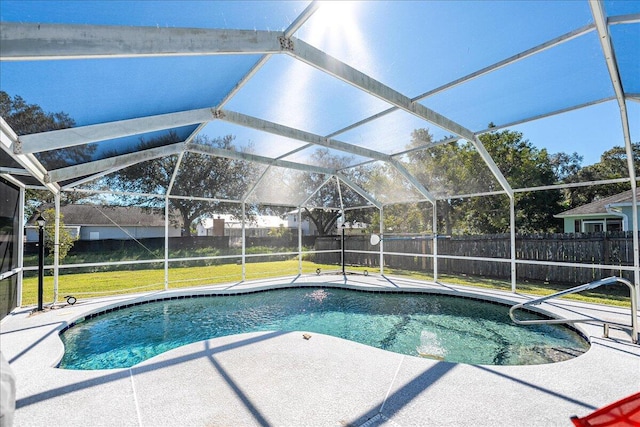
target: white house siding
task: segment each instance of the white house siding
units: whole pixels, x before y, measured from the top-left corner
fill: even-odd
[[[582,230],[576,230],[575,223],[578,219],[581,223],[584,221],[599,221],[608,223],[613,222],[620,222],[624,218],[620,215],[611,215],[602,213],[604,214],[600,214],[580,215],[564,217],[564,232],[567,233],[582,232]],[[622,227],[626,229],[622,231],[631,231],[639,228],[633,226],[633,215],[631,206],[620,206],[621,212],[626,217],[626,221],[624,221]],[[607,231],[611,231],[609,227],[607,227]],[[626,222],[626,228],[624,227]]]
[[[125,240],[151,238],[160,238],[164,237],[164,227],[128,226],[121,229],[117,227],[101,226],[67,226],[66,229],[70,232],[72,236],[80,236],[79,240],[96,240],[96,238],[100,240],[111,239]],[[31,243],[38,241],[38,231],[37,227],[26,227],[26,242]],[[169,237],[181,237],[181,230],[171,227],[169,229]]]
[[[164,237],[164,227],[142,226],[125,226],[121,227],[97,226],[82,226],[80,232],[80,240],[96,240],[117,239],[119,240],[153,238]],[[169,230],[169,237],[178,237],[181,235],[180,230],[170,227]]]
[[[37,226],[25,226],[25,241],[30,243],[33,242],[38,242],[39,238],[39,231]],[[73,237],[77,237],[80,232],[80,226],[65,226],[66,231]]]
[[[281,216],[267,215],[261,215],[257,217],[255,221],[248,221],[245,225],[245,231],[251,230],[252,236],[256,237],[268,235],[270,229],[283,227],[289,229],[298,230],[297,214],[288,214],[284,220]],[[229,215],[217,215],[217,218],[224,219],[225,235],[234,236],[239,236],[241,233],[242,225],[241,221]],[[196,227],[198,236],[209,236],[213,235],[213,218],[204,218]],[[317,234],[315,225],[307,219],[302,221],[302,235],[308,235]]]

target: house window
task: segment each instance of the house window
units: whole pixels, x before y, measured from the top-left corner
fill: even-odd
[[[605,225],[603,220],[598,220],[596,221],[583,221],[582,228],[582,232],[588,233],[592,233],[603,232],[604,230],[604,225]]]
[[[606,222],[606,231],[622,231],[622,219],[607,219]]]
[[[89,236],[89,240],[99,240],[100,238],[100,233],[96,231],[96,232],[91,231]]]

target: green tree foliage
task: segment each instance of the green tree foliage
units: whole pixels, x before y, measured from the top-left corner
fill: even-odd
[[[467,171],[456,159],[467,151],[456,141],[434,145],[433,137],[428,129],[416,129],[412,134],[412,138],[408,148],[413,149],[420,147],[429,147],[410,152],[408,156],[408,167],[411,172],[435,198],[440,198],[452,195],[469,193],[468,188],[472,187],[476,177]],[[453,234],[454,225],[458,223],[456,206],[460,204],[460,199],[444,199],[437,202],[438,224],[439,233]],[[426,224],[431,223],[431,210],[424,210],[421,223]],[[467,161],[468,166],[474,168],[476,163],[472,161]],[[385,227],[391,224],[385,219]],[[398,229],[397,225],[391,227]]]
[[[384,218],[384,233],[405,234],[426,234],[432,232],[432,205],[428,202],[421,202],[417,203],[412,203],[394,204],[385,206],[383,214]],[[378,226],[380,218],[379,211],[375,209],[371,217],[369,230],[375,233],[379,232]]]
[[[4,118],[18,136],[69,128],[75,126],[75,121],[64,112],[52,113],[45,112],[39,105],[29,104],[21,97],[17,95],[12,98],[7,92],[0,91],[0,116]],[[93,144],[75,147],[41,152],[35,154],[36,158],[49,170],[89,161],[95,153],[96,148]],[[43,203],[53,203],[53,195],[49,191],[39,190],[26,190],[26,196],[25,217],[30,217],[39,207]],[[78,197],[68,193],[64,193],[65,201],[69,202],[74,200]]]
[[[418,129],[412,133],[412,141],[408,148],[428,146],[424,149],[408,153],[410,169],[437,199],[438,228],[440,233],[456,233],[491,234],[508,232],[510,224],[509,197],[504,195],[462,198],[452,198],[457,195],[500,191],[503,189],[472,143],[459,141],[433,144],[431,135],[427,129]],[[552,156],[544,149],[537,149],[518,132],[506,130],[486,133],[480,136],[480,140],[512,187],[517,188],[543,186],[558,183],[558,174],[569,170],[578,159],[576,155],[569,156],[565,154]],[[552,216],[562,210],[562,195],[560,191],[517,193],[515,200],[516,214],[516,225],[519,232],[555,231],[561,224]],[[426,224],[430,220],[425,217],[422,222]]]
[[[572,173],[565,177],[564,182],[569,183],[606,180],[621,178],[629,178],[629,172],[625,147],[616,146],[601,155],[599,162],[576,170]],[[598,198],[608,197],[630,189],[628,183],[612,183],[614,184],[595,185],[575,187],[565,190],[565,209],[571,209],[584,204],[589,203]],[[640,173],[640,142],[632,144],[633,159],[636,175]]]
[[[300,184],[309,194],[315,192],[310,202],[315,208],[303,207],[303,220],[308,218],[315,226],[320,236],[335,234],[336,230],[336,224],[341,215],[340,207],[357,206],[362,203],[362,197],[352,190],[342,186],[340,192],[334,182],[328,183],[326,175],[315,173],[308,173]],[[333,156],[327,148],[319,148],[311,155],[311,162],[315,165],[334,170],[345,169],[352,161],[352,156]],[[365,221],[361,217],[359,221]]]
[[[0,114],[19,136],[68,128],[75,126],[75,121],[64,112],[50,113],[45,112],[38,104],[28,104],[20,95],[12,97],[4,91],[0,91]],[[42,152],[35,155],[45,167],[50,170],[70,165],[89,161],[95,152],[95,146],[89,145],[80,146]]]
[[[277,227],[273,227],[268,230],[268,235],[271,237],[275,237],[279,238],[288,237],[292,235],[291,230],[285,227],[282,224]]]
[[[55,245],[55,209],[51,208],[47,208],[42,214],[46,222],[45,229],[45,246],[48,256],[53,256]],[[64,215],[60,214],[59,229],[59,261],[63,260],[71,249],[78,237],[73,237],[69,231],[65,227],[63,220]]]
[[[556,171],[564,167],[558,163],[564,156],[551,157],[546,149],[539,149],[523,138],[522,133],[507,130],[487,133],[479,138],[513,189],[551,185],[559,182]],[[518,232],[556,232],[562,224],[552,216],[562,210],[562,193],[558,190],[548,190],[515,194],[516,224]],[[501,233],[509,231],[509,199],[505,196],[473,198],[471,211],[484,211],[485,215],[475,215],[474,227],[485,233]]]
[[[255,173],[255,169],[249,162],[187,152],[179,166],[179,172],[172,188],[172,194],[183,195],[193,195],[196,188],[200,198],[237,200],[239,194],[244,194]],[[169,156],[160,159],[139,163],[124,169],[115,174],[105,177],[102,183],[115,190],[136,193],[166,193],[178,161],[178,156]],[[172,210],[178,211],[185,234],[191,236],[196,220],[206,216],[213,216],[222,212],[228,212],[239,216],[242,208],[237,204],[187,198],[182,199],[170,198],[170,206]],[[228,150],[235,150],[233,143],[235,137],[231,135],[212,139],[206,136],[197,136],[192,143]],[[173,131],[163,136],[146,141],[141,140],[137,150],[144,150],[150,148],[179,142],[179,137]],[[148,207],[164,207],[164,199],[141,196],[122,196],[123,203]]]
[[[7,92],[0,91],[0,114],[18,135],[32,134],[47,131],[62,129],[74,126],[75,122],[65,113],[61,112],[57,113],[45,113],[40,106],[35,104],[29,104],[21,97],[17,95],[12,98]]]

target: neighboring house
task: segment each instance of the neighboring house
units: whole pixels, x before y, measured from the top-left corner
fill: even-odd
[[[86,204],[76,204],[61,206],[62,221],[69,232],[74,236],[79,236],[79,240],[96,240],[115,239],[122,240],[148,238],[164,237],[165,229],[164,210],[150,209],[145,209],[138,207],[101,206]],[[26,242],[38,242],[38,228],[35,224],[35,216],[30,218],[25,228]],[[181,227],[176,225],[174,221],[169,221],[169,237],[181,237]]]
[[[266,237],[272,229],[283,228],[293,230],[298,230],[297,213],[293,212],[288,214],[283,218],[277,215],[263,215],[256,217],[254,221],[247,221],[245,224],[245,232],[247,236],[256,237]],[[240,236],[242,227],[242,222],[238,219],[228,214],[216,215],[216,218],[205,218],[196,227],[198,236],[223,236],[223,235],[235,237]],[[306,219],[302,221],[302,235],[312,235],[315,231],[315,226]]]
[[[344,230],[346,235],[361,235],[367,230],[369,225],[366,223],[355,221],[350,222],[348,221],[344,223]],[[343,227],[343,222],[336,221],[337,234],[341,234]]]
[[[553,217],[564,219],[564,233],[582,232],[584,233],[614,231],[629,231],[634,229],[633,225],[632,206],[632,192],[631,190],[608,197],[600,199],[584,205],[561,213]],[[640,199],[640,189],[636,189],[636,200]]]

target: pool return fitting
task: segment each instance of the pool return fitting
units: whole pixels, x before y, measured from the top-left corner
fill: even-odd
[[[593,318],[571,319],[554,319],[532,320],[520,320],[516,318],[514,312],[518,309],[530,306],[538,305],[547,300],[561,296],[575,293],[596,288],[602,286],[622,283],[628,286],[630,291],[631,307],[631,329],[632,327],[631,338],[633,343],[638,345],[640,337],[637,312],[638,308],[638,292],[634,285],[628,280],[614,276],[598,280],[562,291],[543,297],[538,298],[512,306],[509,311],[509,315],[514,323],[521,325],[546,324],[551,324],[587,322],[598,322],[603,323],[604,333],[604,337],[607,338],[609,333],[609,326],[613,322],[608,322]]]

